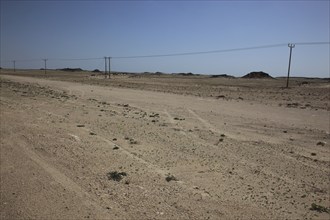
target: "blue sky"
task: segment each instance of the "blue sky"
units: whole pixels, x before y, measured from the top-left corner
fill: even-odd
[[[117,57],[207,51],[249,47],[292,42],[329,42],[329,9],[329,1],[181,1],[5,1],[1,0],[1,18],[0,51],[2,67],[12,67],[12,60],[17,60],[16,64],[17,68],[43,68],[43,58],[48,58],[48,68],[79,67],[85,69],[104,69],[104,60],[70,61],[59,61],[55,59],[86,58],[100,58],[106,56]],[[264,71],[274,76],[284,76],[287,72],[289,49],[286,45],[280,47],[220,53],[180,56],[126,59],[112,59],[112,70],[139,72],[150,71],[172,72],[189,72],[205,74],[226,74],[241,76],[252,71]],[[329,44],[323,45],[297,45],[293,50],[291,74],[296,76],[329,77]]]

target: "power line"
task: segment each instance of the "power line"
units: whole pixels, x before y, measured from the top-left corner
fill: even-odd
[[[195,55],[207,54],[218,53],[233,52],[238,51],[253,50],[270,48],[277,47],[285,47],[289,44],[285,43],[280,43],[282,44],[273,44],[257,46],[249,47],[236,48],[226,49],[213,50],[209,51],[187,52],[178,53],[162,54],[145,55],[125,56],[113,56],[110,58],[117,59],[122,59],[143,58],[164,57],[178,56]],[[101,60],[105,58],[103,57],[99,57],[95,58],[49,58],[48,61],[78,61],[97,60]],[[296,43],[293,44],[297,45],[321,45],[330,44],[330,42],[300,42]],[[20,60],[14,60],[17,62],[31,62],[40,61],[43,59],[24,59]],[[12,60],[5,60],[1,62],[12,62]]]
[[[104,57],[105,61],[105,71],[104,74],[105,72],[105,76],[106,78],[107,70],[107,57]]]
[[[78,61],[95,60],[99,60],[104,58],[50,58],[47,60],[54,61]],[[17,60],[17,59],[14,61],[21,62],[35,62],[43,60],[44,59],[25,59]],[[12,60],[2,60],[2,62],[12,62]]]
[[[195,55],[204,54],[219,53],[228,52],[241,51],[248,50],[263,49],[267,48],[278,47],[287,46],[287,43],[283,43],[281,44],[276,44],[257,46],[251,47],[237,48],[229,49],[217,50],[207,51],[195,52],[177,53],[167,54],[149,55],[145,55],[129,56],[113,57],[111,58],[117,59],[121,59],[138,58],[142,58],[159,57],[176,56]],[[294,43],[297,45],[313,45],[330,44],[330,42],[304,42],[300,43]]]
[[[280,47],[288,45],[286,44],[275,44],[271,45],[267,45],[250,47],[240,48],[229,49],[217,50],[207,51],[195,52],[177,53],[167,54],[149,55],[128,56],[117,57],[113,57],[111,58],[118,59],[137,58],[159,57],[174,56],[196,55],[203,54],[219,53],[226,52],[240,51],[247,50],[259,49],[275,47]]]
[[[15,59],[16,62],[33,62],[40,61],[43,59],[20,59],[22,60]],[[14,60],[3,60],[0,62],[11,62]]]
[[[293,43],[296,45],[321,45],[330,44],[330,42],[299,42],[301,43],[297,42],[299,43]]]
[[[46,75],[47,69],[47,60],[49,59],[43,59],[44,63],[44,72]]]
[[[291,64],[292,50],[295,46],[295,44],[288,44],[288,46],[290,49],[289,61],[288,70],[287,80],[286,87],[287,89],[289,87],[289,83],[290,69]]]
[[[99,60],[104,58],[101,57],[99,58],[52,58],[49,60],[56,61],[79,61],[94,60]]]
[[[11,61],[13,62],[14,72],[16,71],[16,60]]]
[[[109,73],[108,71],[108,76],[110,79],[111,69],[111,58],[113,57],[108,57],[108,63],[109,67],[108,69]]]

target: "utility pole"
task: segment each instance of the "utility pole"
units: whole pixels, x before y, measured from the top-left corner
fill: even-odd
[[[109,73],[109,77],[110,79],[111,69],[111,62],[110,61],[111,57],[108,57]]]
[[[286,87],[287,89],[289,86],[289,81],[290,69],[291,63],[292,49],[293,48],[295,47],[295,44],[291,44],[293,43],[289,44],[288,45],[288,46],[290,49],[289,61],[288,70],[287,80]]]
[[[13,62],[14,72],[16,71],[16,64],[15,66],[16,61],[15,60],[11,61]]]
[[[104,57],[105,61],[105,70],[104,71],[105,77],[106,79],[107,71],[107,57]]]
[[[46,75],[47,67],[47,60],[49,59],[43,59],[44,61],[44,72]]]

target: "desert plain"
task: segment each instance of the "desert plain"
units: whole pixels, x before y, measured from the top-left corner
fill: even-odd
[[[69,72],[50,70],[45,74],[43,70],[2,70],[0,74],[0,169],[0,213],[0,219],[330,219],[330,84],[328,79],[291,78],[289,88],[285,88],[286,78],[250,79],[187,75],[151,74],[113,74],[107,80],[102,73],[80,72]]]

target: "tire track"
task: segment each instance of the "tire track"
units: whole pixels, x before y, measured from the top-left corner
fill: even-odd
[[[128,150],[124,147],[120,145],[116,144],[110,140],[99,135],[94,136],[108,144],[112,147],[119,146],[120,151],[129,157],[144,165],[151,170],[156,173],[160,175],[164,178],[167,176],[168,172],[149,162],[133,154]],[[189,184],[181,180],[175,181],[175,182],[179,184],[180,184],[186,188],[188,190],[193,192],[194,193],[199,193],[203,198],[208,197],[206,198],[211,198],[210,194],[202,190],[197,189],[192,186],[189,186]],[[90,130],[86,128],[83,128],[83,130],[85,130],[88,132],[90,132]]]
[[[197,119],[201,122],[202,122],[203,125],[213,132],[216,133],[220,134],[220,132],[211,124],[202,118],[198,115],[192,110],[191,109],[187,109],[188,111],[189,112]]]
[[[284,154],[280,152],[270,149],[273,153],[278,154],[286,159],[293,161],[296,163],[300,164],[303,166],[315,169],[316,170],[320,170],[326,174],[330,171],[329,170],[321,169],[323,168],[317,166],[300,161],[295,158],[292,157]],[[283,177],[276,173],[270,170],[265,167],[264,167],[259,171],[269,176],[276,177],[292,185],[301,185],[295,180],[287,177]],[[221,132],[218,130],[211,124],[206,120],[202,118],[196,113],[192,110],[191,109],[187,109],[193,116],[203,124],[206,128],[211,130],[212,132],[220,134]],[[248,165],[252,168],[258,168],[259,166],[258,164],[243,158],[239,157],[235,154],[227,150],[226,153],[227,153],[238,161],[243,165]],[[206,143],[208,144],[214,148],[218,149],[217,145]]]
[[[87,207],[92,207],[96,212],[98,214],[104,218],[109,218],[109,216],[103,208],[93,199],[91,195],[87,193],[84,189],[71,179],[67,176],[49,164],[41,157],[27,147],[27,144],[23,144],[17,143],[19,147],[23,150],[28,157],[37,164],[51,176],[54,180],[65,188],[74,193],[75,193]],[[24,137],[28,139],[28,138],[24,136]]]
[[[183,136],[188,136],[186,132],[182,131],[185,130],[175,122],[172,115],[166,110],[164,112],[167,116],[170,123],[171,124],[175,127],[173,128],[177,127],[179,130],[180,134],[185,135]]]

